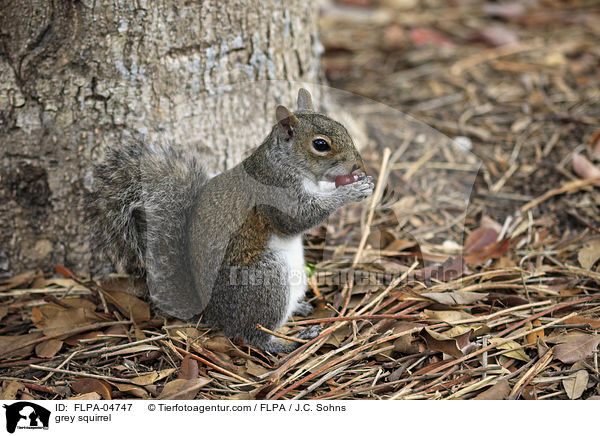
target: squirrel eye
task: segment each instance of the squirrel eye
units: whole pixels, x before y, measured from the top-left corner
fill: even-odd
[[[324,153],[330,151],[331,149],[330,145],[324,139],[320,138],[317,138],[312,141],[312,145],[315,151],[319,152],[320,153]]]

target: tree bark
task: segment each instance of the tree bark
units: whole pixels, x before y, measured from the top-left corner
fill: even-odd
[[[267,134],[277,103],[291,103],[298,87],[293,81],[317,82],[321,48],[316,35],[316,12],[312,2],[267,0],[205,1],[96,0],[35,0],[17,1],[3,0],[0,11],[0,277],[33,268],[52,269],[55,264],[64,264],[78,271],[87,271],[93,263],[82,211],[82,193],[92,185],[91,163],[100,160],[107,145],[120,143],[131,136],[144,135],[149,141],[161,136],[181,146],[199,148],[211,173],[233,166]]]

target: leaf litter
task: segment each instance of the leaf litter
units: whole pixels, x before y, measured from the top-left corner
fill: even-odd
[[[389,180],[378,202],[350,206],[305,237],[310,300],[317,310],[306,318],[293,318],[280,332],[290,336],[309,325],[320,324],[324,331],[289,355],[268,355],[210,329],[161,316],[148,303],[139,284],[129,277],[78,277],[62,266],[54,272],[30,271],[0,280],[0,399],[120,399],[137,398],[226,399],[583,399],[599,397],[600,269],[597,243],[600,232],[600,196],[597,186],[600,112],[592,97],[600,93],[600,81],[596,69],[600,56],[588,43],[599,38],[600,9],[589,2],[556,4],[507,2],[486,4],[482,16],[479,2],[461,2],[460,8],[439,0],[400,11],[388,5],[394,2],[369,2],[342,6],[360,11],[357,15],[338,14],[336,1],[322,10],[323,67],[332,85],[392,105],[439,130],[483,161],[458,161],[451,144],[385,114],[365,122],[372,151],[363,152],[368,170]],[[466,214],[454,214],[464,206],[464,199],[451,197],[444,186],[461,186],[463,174],[473,174],[474,185]],[[359,113],[373,114],[377,108],[361,101],[345,102]],[[386,146],[405,151],[389,153],[384,160]],[[561,26],[547,26],[558,19]]]

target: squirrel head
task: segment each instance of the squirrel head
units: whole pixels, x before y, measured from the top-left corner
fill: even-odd
[[[284,106],[278,106],[276,110],[277,125],[274,130],[277,137],[277,144],[284,149],[290,163],[305,177],[315,183],[323,181],[333,182],[336,176],[346,175],[358,170],[365,172],[363,161],[354,144],[352,139],[344,126],[325,115],[313,111],[311,94],[303,87],[298,94],[298,110],[293,113]]]

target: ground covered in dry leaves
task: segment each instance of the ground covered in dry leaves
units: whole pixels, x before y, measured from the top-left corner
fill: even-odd
[[[600,121],[600,7],[590,1],[473,2],[468,0],[415,2],[407,0],[348,0],[322,3],[322,40],[325,46],[324,69],[332,85],[389,105],[392,109],[347,95],[345,104],[366,128],[365,160],[378,182],[374,199],[345,209],[305,238],[311,299],[317,310],[308,318],[294,318],[280,333],[290,335],[307,325],[322,324],[324,332],[288,356],[269,356],[208,330],[156,315],[143,297],[143,284],[127,277],[112,277],[92,282],[59,267],[56,272],[29,272],[0,282],[0,399],[126,398],[293,399],[595,399],[600,397],[598,346],[600,342]]]

